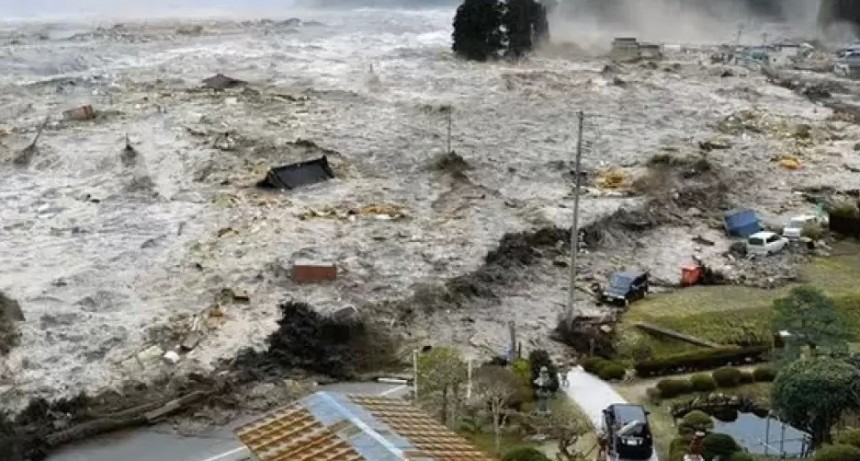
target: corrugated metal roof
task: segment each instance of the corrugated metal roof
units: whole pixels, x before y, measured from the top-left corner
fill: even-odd
[[[492,461],[490,457],[475,448],[462,438],[405,401],[389,398],[350,396],[324,392],[319,392],[236,430],[237,436],[260,461]]]

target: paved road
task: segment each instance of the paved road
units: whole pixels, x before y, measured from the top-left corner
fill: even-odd
[[[593,423],[595,428],[601,428],[603,420],[602,410],[612,404],[628,402],[620,395],[606,382],[586,372],[581,367],[577,367],[568,373],[569,386],[563,389],[569,398],[576,402]],[[649,461],[658,461],[656,449]]]
[[[92,439],[80,444],[69,446],[49,456],[46,461],[238,461],[247,459],[247,452],[232,433],[232,429],[254,420],[257,416],[239,419],[224,427],[214,429],[208,433],[194,437],[183,437],[170,432],[170,428],[140,429],[112,434]],[[351,394],[401,396],[409,392],[406,386],[394,384],[368,383],[341,383],[324,386],[320,386],[318,390],[347,393]]]

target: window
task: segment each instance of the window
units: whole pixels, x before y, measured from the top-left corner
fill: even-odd
[[[781,238],[777,235],[772,235],[767,239],[767,243],[774,243],[779,241],[780,239]]]
[[[763,246],[764,242],[761,238],[757,237],[753,237],[748,240],[748,244],[750,245],[757,246]]]

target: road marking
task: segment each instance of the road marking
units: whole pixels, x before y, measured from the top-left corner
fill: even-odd
[[[409,386],[405,385],[402,385],[391,389],[389,389],[378,394],[380,396],[385,396],[401,391]]]
[[[242,452],[246,452],[249,450],[243,446],[233,450],[217,455],[202,461],[218,461],[228,456],[237,454]]]

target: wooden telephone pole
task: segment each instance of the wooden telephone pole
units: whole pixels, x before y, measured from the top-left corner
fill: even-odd
[[[575,303],[576,281],[576,270],[577,254],[579,250],[579,228],[578,224],[579,210],[579,203],[581,183],[581,175],[580,171],[583,135],[584,115],[582,111],[577,112],[578,126],[578,134],[574,166],[575,186],[573,217],[570,240],[571,254],[570,262],[568,303],[566,317],[568,321],[572,321],[576,316],[574,304]]]

